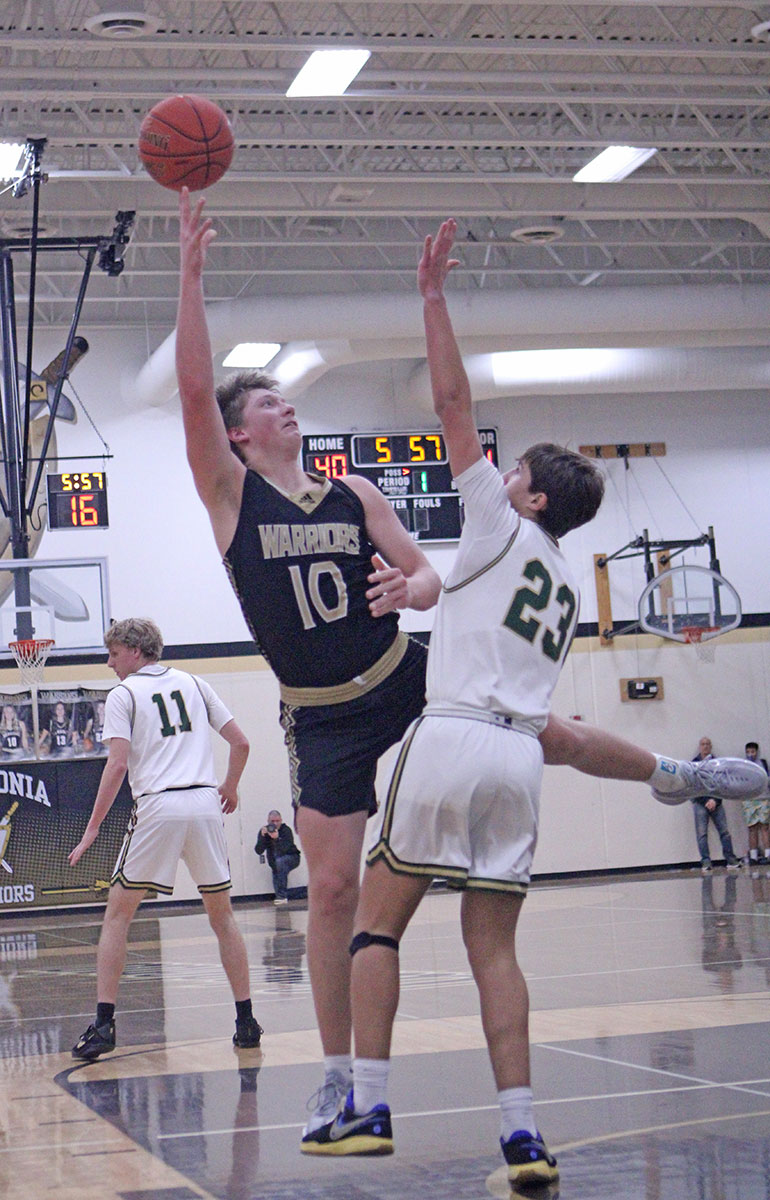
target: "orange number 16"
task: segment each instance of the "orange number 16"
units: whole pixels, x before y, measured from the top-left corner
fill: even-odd
[[[71,497],[70,502],[72,524],[75,526],[90,526],[98,524],[98,514],[93,505],[85,502],[94,500],[94,494],[83,494]]]

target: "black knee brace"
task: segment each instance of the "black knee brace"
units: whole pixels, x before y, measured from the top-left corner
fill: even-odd
[[[373,934],[363,931],[355,936],[350,944],[349,951],[352,958],[360,949],[365,948],[371,945],[382,945],[392,949],[398,953],[399,949],[399,942],[395,939],[383,935]]]

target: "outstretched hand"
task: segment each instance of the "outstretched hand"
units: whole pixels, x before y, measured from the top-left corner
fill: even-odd
[[[99,829],[91,830],[87,829],[81,840],[71,852],[68,856],[68,861],[70,866],[74,867],[81,858],[85,852],[94,842],[98,834]]]
[[[216,235],[211,218],[203,218],[203,211],[205,204],[205,197],[200,197],[194,204],[191,202],[189,190],[185,187],[180,190],[179,207],[180,241],[181,265],[183,270],[189,270],[200,273],[204,266],[208,247]]]
[[[408,580],[400,569],[395,567],[388,567],[378,555],[374,555],[371,560],[375,570],[368,577],[369,583],[373,585],[366,593],[370,611],[374,618],[409,606],[409,585]]]
[[[447,275],[452,269],[460,264],[460,260],[448,258],[456,238],[457,225],[455,219],[444,220],[434,240],[430,235],[426,237],[417,275],[419,291],[425,300],[440,298],[443,294],[443,286]]]

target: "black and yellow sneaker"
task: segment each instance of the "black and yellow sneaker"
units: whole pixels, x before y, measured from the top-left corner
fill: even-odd
[[[347,1155],[367,1156],[393,1154],[393,1142],[390,1111],[387,1105],[380,1104],[364,1115],[355,1114],[353,1107],[353,1093],[352,1088],[348,1093],[343,1106],[333,1120],[303,1137],[300,1148],[302,1152],[307,1154],[340,1156]]]
[[[501,1148],[508,1167],[508,1178],[512,1186],[528,1186],[555,1183],[560,1178],[555,1157],[549,1153],[540,1133],[533,1135],[528,1131],[515,1131],[507,1141],[501,1140]]]
[[[263,1030],[254,1017],[252,1016],[236,1022],[235,1032],[233,1036],[233,1045],[237,1048],[245,1049],[259,1047]]]
[[[116,1039],[115,1022],[111,1021],[101,1026],[91,1025],[80,1037],[71,1052],[74,1058],[90,1061],[96,1060],[100,1055],[113,1051],[116,1046]]]

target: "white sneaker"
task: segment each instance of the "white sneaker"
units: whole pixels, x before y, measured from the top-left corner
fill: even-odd
[[[768,795],[768,777],[761,765],[740,758],[710,758],[698,762],[665,760],[672,762],[676,769],[670,774],[670,790],[662,792],[652,787],[653,796],[660,802],[669,805],[676,805],[700,796],[712,796],[727,800],[756,800]]]
[[[346,1095],[351,1083],[350,1077],[339,1071],[333,1070],[327,1074],[324,1084],[311,1096],[307,1103],[307,1108],[313,1112],[303,1130],[302,1136],[303,1140],[318,1129],[332,1121]]]

